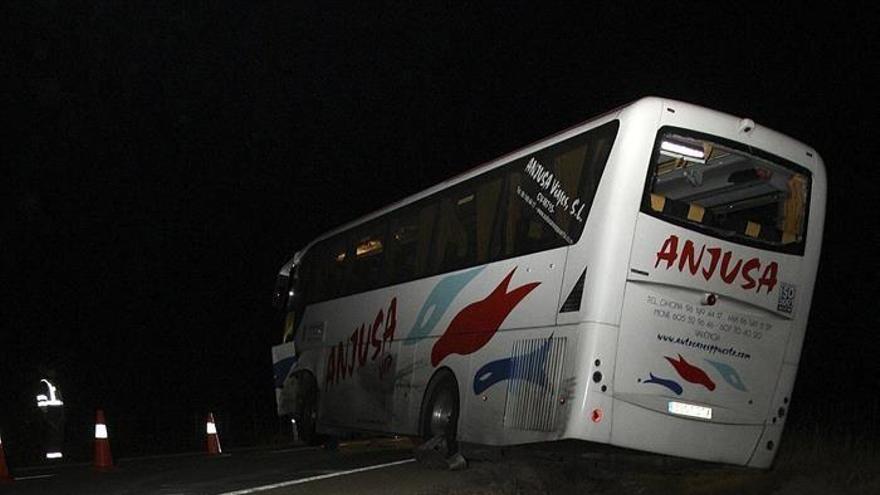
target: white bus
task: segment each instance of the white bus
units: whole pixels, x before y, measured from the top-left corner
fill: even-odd
[[[825,210],[826,177],[822,160],[812,148],[751,121],[682,102],[649,97],[617,109],[486,164],[323,235],[308,244],[280,270],[275,301],[287,314],[282,344],[273,348],[279,414],[293,417],[305,437],[344,431],[371,431],[424,437],[447,436],[450,453],[458,441],[497,446],[573,438],[682,457],[767,468],[775,457],[791,398],[816,277]]]

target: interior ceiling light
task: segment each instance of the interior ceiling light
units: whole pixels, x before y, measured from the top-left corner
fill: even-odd
[[[705,154],[703,150],[689,147],[684,145],[668,141],[662,141],[661,146],[661,150],[677,154],[688,157],[699,159],[705,159]]]

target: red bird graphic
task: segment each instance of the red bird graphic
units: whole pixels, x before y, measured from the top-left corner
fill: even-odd
[[[689,363],[679,354],[678,356],[678,360],[664,356],[667,361],[669,361],[683,379],[689,382],[705,386],[708,390],[713,391],[716,386],[709,376],[701,369]]]
[[[442,336],[435,344],[432,350],[431,359],[432,365],[436,366],[447,356],[451,354],[467,355],[480,349],[489,341],[509,314],[521,300],[540,284],[540,282],[529,283],[508,292],[508,287],[516,268],[516,266],[490,294],[482,300],[472,303],[464,308],[455,316]]]

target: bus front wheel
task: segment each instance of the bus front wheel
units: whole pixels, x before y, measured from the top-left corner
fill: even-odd
[[[301,377],[300,389],[300,393],[297,399],[297,413],[295,414],[297,433],[301,441],[308,445],[314,446],[320,444],[322,440],[316,431],[318,392],[316,383],[311,375],[305,375]]]

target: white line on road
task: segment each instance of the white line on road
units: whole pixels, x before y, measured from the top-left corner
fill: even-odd
[[[373,470],[414,462],[414,458],[403,460],[337,472],[288,481],[230,492],[226,492],[219,495],[244,495],[280,488],[336,477]]]
[[[296,447],[278,450],[269,451],[273,454],[278,454],[285,453],[302,451],[311,450],[317,450],[322,447],[303,446],[305,447]]]
[[[17,481],[29,480],[38,479],[50,478],[56,476],[55,474],[45,474],[43,475],[19,476],[14,478]]]

